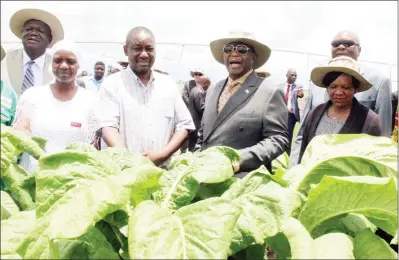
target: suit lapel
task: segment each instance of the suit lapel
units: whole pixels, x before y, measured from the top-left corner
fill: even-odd
[[[217,116],[207,136],[205,136],[204,140],[209,137],[209,135],[227,119],[233,112],[255,92],[263,80],[256,76],[255,72],[252,72],[234,95],[230,97],[226,103],[223,108]],[[215,106],[217,109],[218,98],[219,100],[220,92],[216,99],[216,103],[214,99],[213,101]]]
[[[7,65],[9,78],[12,85],[18,96],[20,96],[23,79],[23,74],[22,53],[22,49],[20,49],[9,53],[11,54],[6,56],[7,60]]]
[[[213,128],[212,127],[214,124],[218,116],[217,108],[218,106],[218,101],[221,94],[228,80],[226,78],[226,80],[215,86],[214,90],[210,93],[211,95],[209,99],[209,103],[206,106],[204,118],[205,118],[204,125],[204,140],[208,137],[211,132]]]

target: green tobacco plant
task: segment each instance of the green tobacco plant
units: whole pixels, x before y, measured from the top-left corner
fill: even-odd
[[[274,170],[270,173],[263,166],[241,179],[234,178],[233,165],[240,162],[240,152],[228,147],[213,147],[197,153],[187,153],[173,157],[166,170],[156,167],[149,159],[123,149],[109,148],[98,151],[88,144],[74,143],[57,153],[44,155],[45,140],[2,126],[1,139],[2,150],[1,175],[10,193],[1,191],[1,259],[243,259],[397,259],[397,253],[390,247],[397,242],[397,145],[387,138],[362,135],[327,135],[315,137],[309,145],[300,165],[288,170],[289,157],[284,153],[272,163]],[[20,152],[28,152],[39,160],[36,173],[28,175],[15,161]],[[387,241],[376,234],[378,228],[393,236]]]

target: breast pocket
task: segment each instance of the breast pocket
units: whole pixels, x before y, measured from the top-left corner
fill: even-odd
[[[173,128],[174,122],[174,103],[170,100],[162,100],[159,105],[158,103],[158,108],[156,111],[157,115],[156,115],[158,127],[161,129],[169,129]]]

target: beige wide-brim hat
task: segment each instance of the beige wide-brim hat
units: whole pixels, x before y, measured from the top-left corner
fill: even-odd
[[[222,38],[211,42],[210,45],[211,51],[213,56],[219,63],[224,64],[223,55],[224,55],[223,48],[225,45],[231,42],[241,42],[252,46],[255,51],[257,57],[256,58],[253,65],[253,69],[257,69],[265,64],[269,58],[271,53],[271,49],[267,46],[257,41],[254,34],[252,33],[238,31],[230,32],[226,38]]]
[[[192,77],[194,77],[194,73],[200,73],[204,75],[204,70],[200,68],[196,68],[196,69],[190,71],[191,78]]]
[[[255,71],[258,77],[261,77],[266,78],[270,76],[271,74],[271,73],[264,71]]]
[[[38,9],[23,9],[18,11],[11,17],[10,24],[11,31],[19,38],[22,39],[23,26],[25,22],[32,19],[41,21],[45,23],[50,27],[52,36],[52,40],[47,48],[50,48],[56,43],[64,38],[64,31],[62,25],[60,21],[57,17],[50,13],[46,11]]]
[[[6,54],[6,53],[2,46],[1,47],[1,60],[3,60]]]
[[[317,86],[324,88],[329,87],[322,84],[323,80],[326,75],[330,72],[342,72],[352,76],[358,80],[360,84],[359,85],[358,92],[365,91],[372,87],[372,84],[365,79],[360,73],[356,60],[346,56],[340,56],[333,59],[329,62],[328,66],[322,66],[314,68],[311,73],[311,79],[313,83]]]

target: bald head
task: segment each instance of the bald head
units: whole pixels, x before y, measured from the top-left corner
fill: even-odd
[[[135,74],[140,78],[149,78],[151,73],[151,69],[155,61],[156,56],[155,43],[155,39],[153,34],[148,28],[139,26],[132,29],[128,32],[126,39],[126,43],[124,46],[124,51],[129,61],[129,65]]]
[[[155,38],[152,32],[148,28],[141,26],[133,28],[128,32],[126,39],[126,46],[132,39],[133,38],[137,38],[137,37],[141,38],[147,36],[152,38],[155,43]]]
[[[295,69],[291,68],[287,70],[287,74],[286,75],[287,79],[287,83],[290,84],[296,83],[295,82],[297,78],[297,73]]]
[[[201,75],[198,79],[198,84],[205,90],[207,90],[209,87],[211,83],[210,78],[204,75],[202,77]]]
[[[347,56],[357,60],[359,55],[360,55],[361,49],[360,44],[360,40],[357,34],[351,31],[345,30],[346,31],[341,31],[334,37],[332,42],[331,43],[331,54],[332,58],[334,58],[340,56]]]

